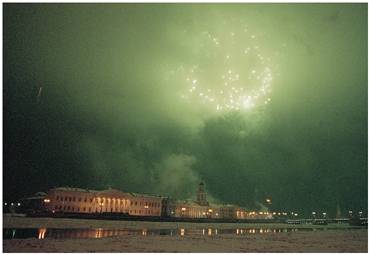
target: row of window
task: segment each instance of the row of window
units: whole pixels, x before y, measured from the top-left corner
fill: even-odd
[[[139,214],[143,213],[151,215],[152,214],[158,213],[158,211],[146,210],[148,211],[134,210],[130,210],[129,213],[132,214],[132,213],[137,214],[137,213]]]
[[[149,202],[142,203],[144,202],[139,202],[139,205],[142,206],[142,205],[150,207],[160,207],[160,203],[155,202],[151,202],[147,203]],[[131,201],[131,206],[135,205],[136,207],[138,204],[138,202],[136,201]]]
[[[62,201],[77,202],[75,201],[82,202],[82,201],[86,202],[89,200],[90,204],[91,203],[93,202],[93,198],[88,199],[87,197],[83,198],[82,197],[78,197],[64,196],[66,197],[60,196],[56,196],[56,200],[58,201]],[[139,204],[141,207],[144,203],[144,206],[152,207],[156,207],[158,208],[160,207],[160,203],[158,202],[139,202]],[[138,205],[138,201],[131,201],[131,206],[135,205],[136,206]],[[108,203],[112,200],[109,198],[107,199]],[[99,198],[98,197],[98,201],[100,204],[101,199]],[[102,199],[105,203],[106,199],[104,198]],[[121,200],[117,199],[118,203]],[[122,199],[122,205],[123,203],[124,199],[123,201]]]
[[[76,201],[81,202],[83,200],[85,202],[89,201],[88,200],[88,198],[85,197],[84,200],[82,197],[78,197],[76,200],[76,197],[68,197],[56,196],[56,200],[59,201],[59,200],[62,201],[68,201],[73,202],[71,201],[75,202]],[[92,201],[93,203],[93,198],[92,198],[89,199],[91,203]]]
[[[86,212],[87,208],[85,207],[78,207],[74,208],[73,206],[65,206],[67,205],[61,206],[62,205],[58,206],[59,205],[55,206],[55,210],[68,210],[75,211],[76,208],[76,212]],[[92,211],[91,207],[89,207],[88,210],[88,212],[91,212]]]
[[[90,214],[92,212],[92,208],[90,207],[76,207],[76,208],[72,206],[65,206],[67,205],[61,206],[56,205],[54,209],[56,210],[60,210],[76,212],[87,212],[87,209]],[[137,210],[130,210],[129,212],[130,214],[135,213],[133,214],[139,213],[139,214],[143,213],[150,214],[148,215],[155,213],[154,211],[150,210],[145,211]],[[110,211],[113,212],[113,208],[112,207]],[[96,208],[96,212],[98,212],[98,208]],[[118,211],[118,208],[116,208],[116,211]],[[158,211],[157,212],[158,214]]]

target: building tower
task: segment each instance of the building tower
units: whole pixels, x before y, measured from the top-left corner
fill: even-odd
[[[198,188],[197,197],[197,203],[200,205],[204,206],[208,206],[209,204],[206,198],[206,193],[204,187],[204,183],[202,182],[201,181]]]

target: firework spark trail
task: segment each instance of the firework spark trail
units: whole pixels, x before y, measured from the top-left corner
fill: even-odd
[[[216,111],[233,110],[244,110],[267,104],[271,101],[270,97],[272,80],[273,80],[271,58],[263,55],[258,44],[258,36],[254,34],[250,34],[246,28],[239,37],[237,32],[231,32],[226,35],[222,35],[216,36],[207,31],[201,34],[202,45],[199,46],[202,50],[198,60],[200,62],[184,69],[183,74],[184,79],[187,86],[187,91],[182,96],[183,98],[197,100],[204,104],[213,107]]]
[[[42,87],[40,87],[38,92],[37,99],[37,103],[39,103],[42,92]]]

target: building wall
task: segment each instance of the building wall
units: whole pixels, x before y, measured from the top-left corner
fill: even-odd
[[[44,200],[44,205],[48,211],[57,212],[80,213],[104,213],[108,212],[113,213],[127,213],[131,215],[148,216],[161,216],[162,203],[161,205],[162,198],[160,197],[150,196],[126,193],[114,190],[100,191],[92,191],[80,189],[66,188],[59,188],[50,190]]]
[[[130,215],[153,216],[161,216],[162,203],[162,199],[154,197],[149,197],[141,196],[139,197],[133,197],[130,202],[129,209],[129,211],[128,211]]]
[[[169,214],[173,217],[188,218],[220,218],[219,208],[211,206],[204,206],[193,203],[180,202],[176,202],[170,206],[171,213]]]

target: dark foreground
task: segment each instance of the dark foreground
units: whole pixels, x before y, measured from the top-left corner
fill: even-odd
[[[290,226],[280,224],[264,225],[236,224],[215,224],[201,225],[194,223],[179,224],[169,223],[123,222],[112,224],[108,221],[76,221],[56,219],[37,219],[4,217],[4,228],[20,228],[24,227],[55,228],[63,229],[83,226],[88,229],[98,228],[92,231],[99,233],[99,227],[103,227],[102,232],[112,228],[113,234],[123,228],[137,229],[139,234],[131,233],[115,236],[98,235],[87,238],[79,238],[79,236],[63,238],[50,237],[42,240],[43,236],[23,239],[3,239],[3,252],[10,252],[367,252],[368,248],[367,241],[367,228],[349,229],[344,225],[332,226],[328,225],[327,227],[313,231],[289,231],[290,228],[312,228],[312,225]],[[149,229],[178,229],[177,234],[168,235],[151,234]],[[288,229],[288,232],[260,231],[263,228],[277,228]],[[221,231],[233,228],[238,230],[235,232]],[[246,229],[255,228],[255,232],[247,232]],[[202,228],[206,228],[202,234]],[[211,228],[212,233],[208,233]],[[219,232],[215,234],[215,229]]]

